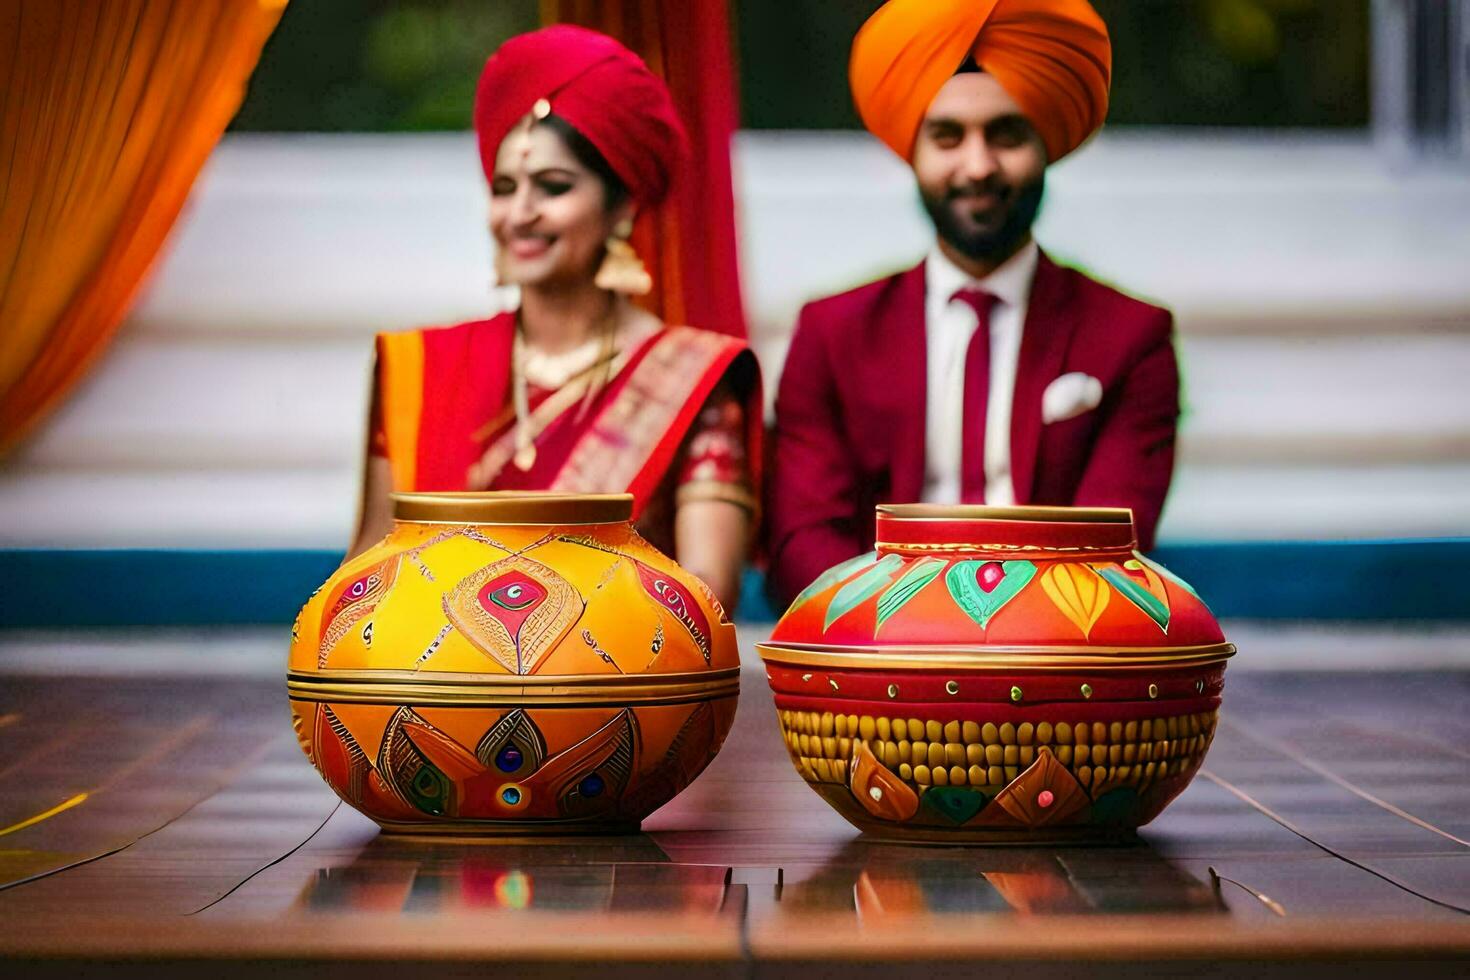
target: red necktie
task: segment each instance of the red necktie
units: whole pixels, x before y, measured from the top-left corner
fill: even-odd
[[[997,300],[995,296],[978,288],[966,287],[957,291],[952,298],[968,305],[976,312],[978,323],[967,349],[964,378],[961,473],[961,502],[968,504],[984,503],[986,482],[985,465],[985,443],[987,404],[990,375],[990,314]]]

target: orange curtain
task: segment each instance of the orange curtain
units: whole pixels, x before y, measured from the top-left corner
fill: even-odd
[[[640,217],[632,242],[654,275],[655,289],[648,305],[668,323],[693,325],[745,338],[746,330],[738,276],[729,144],[738,120],[727,0],[541,0],[542,23],[571,23],[608,33],[637,53],[667,82],[691,140],[692,158],[689,171],[681,175],[672,197],[657,214]]]
[[[0,4],[0,332],[0,453],[14,447],[86,372],[107,346],[181,209],[195,177],[242,100],[245,83],[287,0],[6,0]]]

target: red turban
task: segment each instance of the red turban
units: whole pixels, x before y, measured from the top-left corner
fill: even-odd
[[[552,113],[566,121],[597,148],[637,202],[654,207],[664,199],[686,153],[686,138],[667,89],[638,56],[607,35],[571,25],[557,25],[508,39],[487,61],[476,90],[475,121],[481,158],[488,179],[493,173],[497,150],[507,134],[544,98]]]
[[[1106,26],[1086,0],[889,0],[866,22],[854,41],[850,66],[850,80],[857,108],[867,128],[905,159],[911,159],[915,139],[930,102],[969,56],[1010,94],[1040,134],[1052,163],[1074,150],[1101,126],[1107,111],[1112,52]]]

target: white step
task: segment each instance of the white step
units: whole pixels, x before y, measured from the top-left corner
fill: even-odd
[[[1163,526],[1164,538],[1361,537],[1470,533],[1470,399],[1463,390],[1470,359],[1470,174],[1431,172],[1394,174],[1357,138],[1176,137],[1144,135],[1101,139],[1053,170],[1039,235],[1050,251],[1177,309],[1186,382],[1180,470]],[[488,315],[505,300],[490,290],[484,190],[472,136],[233,136],[214,155],[142,301],[99,367],[30,442],[0,465],[0,546],[342,546],[354,519],[372,332]],[[773,392],[789,330],[800,303],[918,260],[931,236],[904,165],[865,135],[741,133],[735,142],[744,286],[753,335]]]

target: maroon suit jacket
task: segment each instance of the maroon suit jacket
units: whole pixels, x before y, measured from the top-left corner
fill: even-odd
[[[926,356],[924,265],[810,304],[801,312],[778,389],[768,516],[768,546],[774,590],[785,603],[830,566],[873,548],[875,504],[919,500],[925,473]],[[1074,270],[1058,266],[1042,254],[1036,271],[1021,344],[1011,427],[1011,458],[1017,503],[1132,507],[1142,548],[1150,548],[1172,473],[1178,406],[1178,381],[1170,312],[1129,297]],[[1100,406],[1075,418],[1042,425],[1042,394],[1055,377],[1081,371],[1100,379],[1104,394]]]

